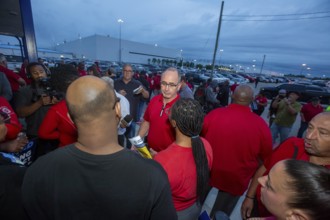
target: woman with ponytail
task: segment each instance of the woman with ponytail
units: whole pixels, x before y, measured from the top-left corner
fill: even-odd
[[[178,220],[192,220],[197,219],[200,213],[202,203],[203,203],[209,188],[209,174],[213,158],[211,147],[207,140],[203,139],[199,135],[202,129],[204,114],[201,106],[196,100],[190,99],[179,99],[172,107],[169,115],[169,119],[171,124],[175,130],[176,134],[176,140],[166,149],[155,155],[154,159],[160,163],[167,172],[171,187],[173,201],[178,215]]]

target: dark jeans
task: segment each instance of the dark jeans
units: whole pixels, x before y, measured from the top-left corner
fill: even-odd
[[[212,219],[217,211],[221,211],[223,212],[229,216],[235,207],[240,197],[240,196],[233,195],[229,193],[219,190],[213,207],[210,214],[210,216]]]
[[[126,148],[131,149],[131,144],[129,140],[129,138],[135,137],[136,135],[135,131],[136,129],[136,122],[133,121],[129,127],[127,128],[126,129],[125,138],[126,136]]]
[[[298,138],[302,138],[303,134],[306,130],[308,126],[308,122],[305,122],[301,121],[301,123],[297,136]]]

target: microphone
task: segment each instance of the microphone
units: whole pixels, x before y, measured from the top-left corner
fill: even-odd
[[[121,127],[124,128],[128,127],[128,125],[129,127],[132,121],[133,121],[133,117],[131,115],[127,114],[123,119],[122,117],[120,124],[121,122]]]
[[[134,145],[137,149],[138,151],[141,155],[142,156],[149,159],[152,159],[152,157],[148,149],[145,145],[145,144],[140,136],[135,136],[137,137],[130,138],[129,140],[133,146]]]

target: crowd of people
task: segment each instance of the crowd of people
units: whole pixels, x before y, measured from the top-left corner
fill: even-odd
[[[307,220],[330,219],[330,112],[324,112],[317,97],[304,105],[299,104],[299,94],[281,90],[269,106],[264,94],[260,93],[255,96],[253,88],[247,84],[230,87],[228,82],[216,83],[211,80],[195,90],[187,77],[181,75],[178,69],[171,67],[160,74],[156,73],[149,76],[144,72],[134,73],[132,66],[128,64],[123,65],[122,76],[118,78],[110,69],[103,73],[96,64],[86,70],[83,62],[59,65],[50,70],[41,62],[24,62],[20,74],[16,74],[7,68],[5,57],[0,53],[1,96],[0,101],[0,198],[1,202],[0,219],[117,219],[194,220],[204,213],[217,220],[232,219],[303,219]],[[298,114],[301,114],[301,126],[296,137],[288,137]],[[136,140],[146,146],[152,158],[146,159],[139,152]],[[259,116],[269,107],[269,123]],[[279,135],[281,144],[275,142]]]

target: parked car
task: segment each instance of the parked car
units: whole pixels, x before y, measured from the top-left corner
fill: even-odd
[[[293,84],[281,84],[281,85],[274,87],[264,87],[260,88],[260,92],[263,92],[268,99],[271,99],[278,95],[278,91],[281,89],[285,89],[288,93],[292,92],[292,91],[301,93],[300,94],[299,101],[303,102],[307,102],[311,100],[311,98],[315,97],[319,97],[321,101],[321,104],[325,104],[326,105],[330,104],[330,93],[325,89],[321,87],[313,85]]]
[[[224,72],[220,73],[225,77],[229,78],[230,80],[237,83],[237,84],[241,84],[246,83],[245,79],[243,77],[243,79],[240,77],[238,77],[232,74],[228,73],[222,73]]]
[[[255,78],[248,74],[244,73],[240,73],[238,74],[249,80],[250,84],[251,83],[255,82]]]
[[[190,79],[192,76],[193,80],[193,84],[200,85],[202,83],[206,83],[207,79],[211,78],[209,77],[204,75],[204,74],[195,73],[189,72],[191,73],[186,73],[185,75],[187,79]]]
[[[327,87],[327,81],[323,80],[312,80],[312,84],[315,85],[322,87]]]
[[[230,79],[226,77],[225,77],[218,73],[214,73],[212,76],[212,80],[216,81],[217,83],[221,83],[226,81],[230,81]],[[211,77],[211,73],[204,73],[205,76],[210,77]]]

